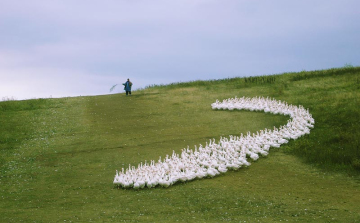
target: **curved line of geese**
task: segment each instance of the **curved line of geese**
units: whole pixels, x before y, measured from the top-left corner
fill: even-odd
[[[221,137],[219,141],[211,140],[204,146],[201,145],[193,150],[188,148],[182,150],[180,155],[173,152],[172,156],[167,155],[163,160],[159,158],[158,163],[153,160],[149,163],[140,163],[137,168],[131,165],[125,170],[117,171],[112,184],[125,188],[133,188],[137,189],[146,187],[151,188],[159,185],[163,187],[167,187],[179,181],[189,181],[196,178],[213,177],[221,173],[225,173],[230,169],[236,170],[243,166],[248,166],[251,164],[247,159],[257,160],[259,155],[266,156],[271,147],[280,147],[281,144],[287,143],[291,139],[296,139],[306,134],[310,134],[310,129],[314,127],[315,122],[308,110],[301,106],[289,105],[285,102],[273,99],[261,97],[247,98],[248,97],[236,98],[237,97],[211,103],[212,109],[262,111],[268,113],[286,115],[291,116],[287,124],[277,128],[260,130],[256,133],[237,136]]]

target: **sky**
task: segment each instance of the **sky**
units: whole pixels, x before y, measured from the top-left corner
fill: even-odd
[[[304,0],[300,1],[278,0],[104,0],[33,0],[29,1],[17,0],[0,0],[0,101],[11,99],[19,100],[39,98],[51,98],[110,94],[110,89],[114,84],[119,84],[112,93],[123,93],[123,88],[119,86],[129,78],[133,83],[133,90],[144,88],[149,85],[200,80],[265,75],[342,67],[346,65],[360,66],[360,0]]]

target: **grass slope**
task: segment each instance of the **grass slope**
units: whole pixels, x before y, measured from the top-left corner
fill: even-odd
[[[158,84],[136,92],[130,97],[120,94],[103,96],[54,99],[41,99],[22,101],[6,101],[0,103],[0,222],[171,222],[277,222],[282,221],[297,222],[360,222],[359,174],[360,164],[359,139],[359,125],[360,67],[355,67],[255,77],[180,83],[164,86]],[[177,184],[166,189],[158,187],[152,189],[134,190],[116,189],[112,183],[116,169],[165,156],[188,146],[203,144],[210,139],[239,134],[285,124],[288,118],[259,112],[235,111],[212,111],[210,105],[213,101],[236,96],[267,96],[309,108],[316,122],[311,134],[276,149],[271,149],[269,156],[260,159],[247,168],[228,172],[212,179],[205,179]]]

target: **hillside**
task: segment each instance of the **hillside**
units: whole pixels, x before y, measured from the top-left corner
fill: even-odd
[[[270,222],[289,221],[318,222],[360,222],[359,194],[360,190],[359,178],[360,164],[359,136],[360,132],[360,67],[341,68],[255,77],[176,83],[169,85],[156,85],[134,92],[132,96],[126,96],[122,93],[102,96],[0,102],[0,194],[0,222],[32,221],[37,222],[91,222],[111,221],[116,222],[220,222],[224,221],[245,222]],[[271,148],[269,156],[261,158],[248,167],[226,173],[211,179],[204,179],[176,184],[166,189],[160,187],[140,190],[115,188],[112,182],[116,170],[146,161],[156,160],[174,151],[178,153],[184,148],[206,143],[210,138],[218,140],[221,136],[238,135],[285,124],[288,117],[260,112],[238,111],[213,111],[210,106],[214,101],[235,97],[253,97],[258,96],[269,97],[308,108],[315,120],[315,127],[310,134],[278,148]]]

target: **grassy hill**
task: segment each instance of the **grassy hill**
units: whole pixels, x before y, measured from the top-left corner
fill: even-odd
[[[360,67],[346,67],[335,69],[282,74],[259,77],[238,78],[157,85],[134,92],[132,96],[121,94],[99,96],[0,102],[0,222],[232,222],[276,222],[283,221],[296,222],[360,222],[360,216],[360,151],[359,147],[360,123]],[[288,117],[257,112],[241,111],[213,111],[209,105],[217,100],[235,97],[267,96],[308,108],[315,120],[315,126],[310,135],[291,141],[277,149],[272,148],[269,155],[261,158],[249,167],[227,172],[217,177],[176,184],[166,189],[161,187],[139,190],[115,188],[112,183],[115,171],[144,161],[157,160],[174,150],[178,153],[184,148],[206,143],[209,139],[255,131],[285,124]]]

